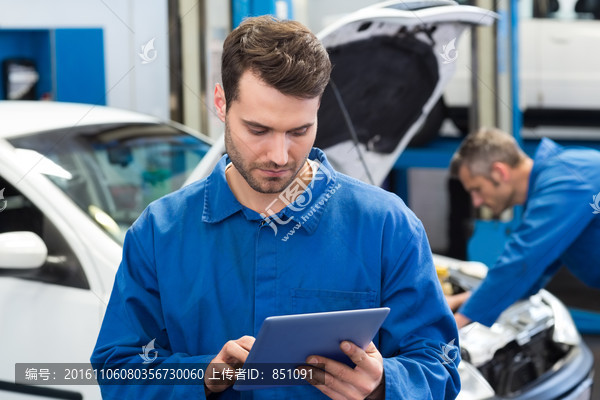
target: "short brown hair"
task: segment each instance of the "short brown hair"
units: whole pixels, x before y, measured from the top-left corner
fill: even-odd
[[[472,175],[477,175],[489,177],[493,162],[502,162],[512,167],[516,167],[527,157],[517,143],[513,136],[496,128],[491,128],[483,127],[479,131],[469,134],[464,140],[451,159],[450,168],[450,175],[453,177],[458,177],[459,170],[463,165],[467,167]]]
[[[305,99],[321,96],[330,78],[331,65],[327,51],[313,33],[303,25],[294,21],[282,21],[270,16],[247,18],[233,31],[229,34],[224,43],[223,48],[221,72],[227,107],[239,97],[239,81],[244,71],[249,70],[266,83],[284,94]]]

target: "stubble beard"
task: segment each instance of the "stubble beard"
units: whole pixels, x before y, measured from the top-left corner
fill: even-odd
[[[278,194],[284,191],[297,177],[308,157],[307,155],[300,164],[295,166],[295,170],[291,177],[285,181],[278,177],[266,177],[262,179],[258,179],[252,175],[252,170],[256,169],[273,170],[279,170],[289,166],[281,166],[275,163],[264,164],[246,165],[239,151],[237,146],[233,141],[229,125],[226,120],[225,125],[225,143],[226,151],[233,165],[250,187],[256,192],[264,194]]]
[[[498,219],[503,212],[510,208],[515,204],[514,201],[516,197],[516,193],[513,189],[508,196],[504,198],[499,202],[496,203],[496,210],[492,210],[493,212],[494,218]],[[493,185],[497,188],[500,186],[500,182],[499,182],[494,179],[490,177],[489,179],[492,181]]]

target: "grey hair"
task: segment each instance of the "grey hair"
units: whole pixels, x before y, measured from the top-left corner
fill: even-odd
[[[496,162],[502,162],[512,167],[516,167],[527,158],[526,154],[520,148],[513,136],[499,129],[495,128],[482,127],[477,131],[470,134],[465,138],[458,149],[453,156],[450,163],[450,176],[457,178],[460,169],[463,165],[467,167],[472,175],[477,175],[489,177],[492,168],[492,164]]]

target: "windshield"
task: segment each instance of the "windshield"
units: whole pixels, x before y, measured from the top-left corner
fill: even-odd
[[[15,138],[10,141],[16,148],[24,162],[29,162],[34,170],[44,174],[72,199],[74,203],[86,213],[118,242],[123,243],[125,232],[150,202],[180,188],[183,183],[210,148],[210,144],[205,141],[166,124],[120,124],[77,127],[47,132]]]

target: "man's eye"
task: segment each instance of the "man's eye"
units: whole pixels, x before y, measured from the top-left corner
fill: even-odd
[[[249,132],[254,135],[262,135],[266,133],[267,132],[266,130],[256,129],[249,129]]]
[[[308,128],[307,128],[299,130],[293,131],[290,133],[295,136],[301,136],[306,134],[308,130]]]

